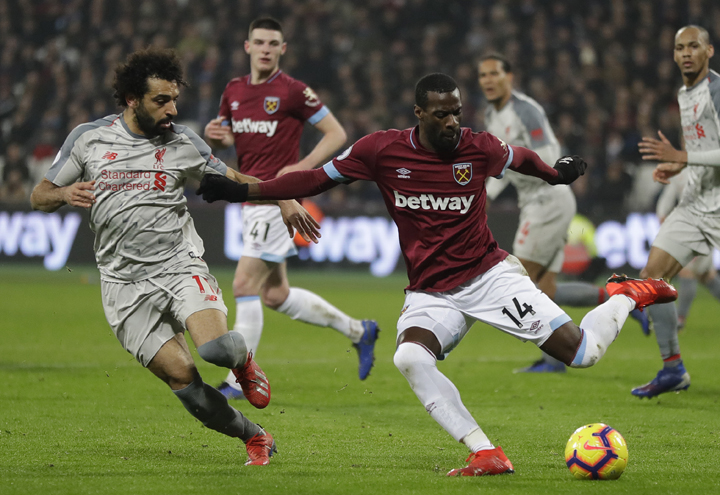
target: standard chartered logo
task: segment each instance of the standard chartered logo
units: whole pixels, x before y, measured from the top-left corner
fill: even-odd
[[[268,137],[272,137],[275,133],[278,125],[278,121],[254,121],[249,118],[247,118],[237,121],[232,119],[232,129],[233,133],[251,133],[264,134]]]
[[[402,208],[432,210],[440,211],[449,210],[455,210],[463,214],[467,213],[473,201],[475,195],[468,196],[444,197],[437,197],[432,194],[423,194],[419,196],[405,196],[393,190],[395,198],[395,207]]]

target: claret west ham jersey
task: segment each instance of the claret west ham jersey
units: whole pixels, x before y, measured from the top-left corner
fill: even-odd
[[[238,168],[242,173],[264,180],[274,179],[278,171],[286,166],[299,162],[299,143],[305,121],[314,125],[328,114],[329,110],[307,85],[279,71],[262,84],[252,85],[250,75],[231,80],[226,87],[221,98],[219,117],[225,119],[223,123],[232,126],[238,160]]]
[[[90,209],[90,226],[95,234],[95,253],[102,280],[116,282],[136,282],[165,272],[181,273],[188,268],[193,257],[200,257],[204,250],[202,240],[197,234],[186,206],[184,187],[187,178],[200,179],[205,173],[226,174],[227,166],[212,155],[209,146],[195,133],[184,126],[174,124],[170,132],[152,139],[132,133],[120,115],[111,115],[96,121],[80,125],[70,133],[45,178],[59,187],[68,186],[78,181],[95,181],[96,202]]]
[[[382,194],[388,210],[398,227],[401,246],[408,272],[409,290],[440,291],[450,290],[488,270],[506,257],[508,253],[499,248],[487,225],[485,182],[488,176],[501,177],[512,161],[513,150],[499,139],[486,132],[474,133],[468,128],[461,128],[461,138],[455,151],[448,156],[441,156],[422,147],[419,143],[416,128],[401,131],[393,130],[376,132],[361,139],[324,167],[330,177],[341,182],[356,179],[375,181]]]

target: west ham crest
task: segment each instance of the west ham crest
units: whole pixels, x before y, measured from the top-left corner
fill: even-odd
[[[459,184],[463,186],[468,184],[472,178],[472,163],[460,163],[458,164],[453,164],[453,174],[455,181]]]
[[[278,97],[265,97],[264,104],[264,109],[266,113],[271,115],[277,112],[279,108],[280,98]]]

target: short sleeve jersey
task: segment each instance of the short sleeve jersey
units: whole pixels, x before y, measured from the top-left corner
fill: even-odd
[[[187,178],[200,179],[205,173],[226,174],[227,166],[212,155],[209,146],[195,133],[184,126],[173,125],[172,131],[152,139],[130,132],[121,115],[112,115],[93,122],[80,125],[70,133],[45,177],[55,185],[63,187],[78,181],[95,181],[96,202],[90,209],[90,226],[95,234],[94,250],[102,279],[117,282],[133,282],[149,278],[162,272],[183,273],[192,258],[200,257],[204,251],[202,240],[197,234],[186,206],[184,187]]]
[[[705,151],[716,150],[720,148],[720,75],[712,69],[704,79],[690,88],[684,86],[679,90],[678,97],[683,135],[687,151]],[[689,165],[687,183],[680,201],[680,205],[686,206],[699,215],[720,216],[720,168],[715,166]]]
[[[551,165],[559,158],[561,153],[559,143],[550,125],[545,112],[537,102],[528,96],[518,91],[513,91],[509,101],[499,110],[495,109],[493,105],[488,105],[485,114],[485,123],[488,131],[511,145],[524,147],[533,150],[544,148],[548,149],[547,156],[541,157],[546,160],[552,159]],[[516,188],[518,192],[518,201],[521,208],[532,202],[551,199],[558,196],[561,189],[568,189],[566,185],[552,186],[539,178],[523,175],[510,170],[507,175],[508,179]]]
[[[505,258],[508,253],[499,248],[487,225],[485,181],[489,176],[501,177],[512,160],[513,150],[499,139],[486,132],[475,133],[463,127],[458,145],[451,155],[441,156],[422,147],[417,139],[418,127],[410,129],[375,132],[361,139],[324,167],[330,177],[341,182],[356,179],[373,181],[377,183],[389,212],[398,227],[401,248],[406,264],[409,281],[407,289],[434,292],[448,291],[485,272]]]
[[[264,180],[274,179],[278,171],[284,167],[296,163],[299,159],[299,145],[304,123],[308,122],[314,125],[329,113],[329,109],[324,106],[312,89],[303,83],[286,75],[279,70],[274,76],[260,84],[252,85],[250,75],[230,80],[222,94],[219,116],[224,119],[223,124],[231,125],[238,159],[238,168],[242,173]]]

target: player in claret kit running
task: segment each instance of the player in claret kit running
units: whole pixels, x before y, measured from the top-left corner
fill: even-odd
[[[315,195],[341,183],[364,180],[377,182],[389,212],[397,225],[408,274],[405,303],[397,326],[398,334],[394,363],[431,416],[456,440],[465,444],[471,451],[468,466],[450,471],[448,475],[476,476],[510,473],[515,469],[499,446],[494,446],[461,401],[457,388],[437,367],[437,359],[443,359],[461,341],[475,321],[482,321],[523,341],[529,341],[569,366],[583,368],[596,364],[619,333],[631,309],[676,298],[676,291],[662,280],[610,280],[613,296],[585,316],[579,326],[530,280],[520,262],[499,247],[487,226],[485,210],[485,182],[488,177],[502,177],[507,169],[538,177],[551,184],[568,184],[584,173],[587,164],[577,155],[559,158],[553,167],[548,166],[533,151],[504,143],[493,135],[460,127],[462,108],[460,93],[454,80],[445,74],[433,74],[423,77],[416,85],[414,111],[420,124],[412,129],[380,131],[364,137],[321,169],[289,174],[271,181],[242,185],[218,178],[204,178],[198,191],[207,201],[303,197]]]

